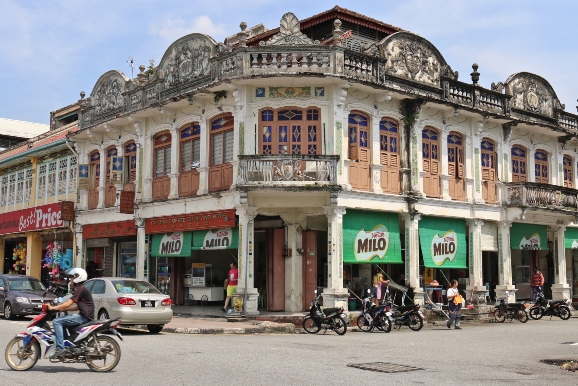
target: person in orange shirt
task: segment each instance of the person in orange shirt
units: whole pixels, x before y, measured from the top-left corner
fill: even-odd
[[[535,301],[538,293],[543,291],[542,287],[544,284],[544,279],[543,275],[539,270],[537,266],[534,267],[534,272],[532,275],[531,283],[532,291],[532,301]]]

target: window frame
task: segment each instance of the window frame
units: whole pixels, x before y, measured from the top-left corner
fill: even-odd
[[[201,127],[199,122],[192,122],[182,127],[179,131],[179,170],[181,173],[185,172],[189,172],[200,167],[201,159],[200,148],[201,150]],[[184,162],[184,155],[183,146],[190,143],[191,149],[190,158],[188,165]],[[195,160],[195,148],[197,144],[199,149],[197,159],[199,160]],[[185,133],[186,129],[191,131],[190,136],[189,133]],[[189,136],[183,138],[184,134]],[[197,166],[193,165],[197,164]]]
[[[314,106],[303,107],[289,106],[286,106],[278,108],[266,107],[260,109],[258,114],[258,155],[324,155],[324,150],[322,147],[322,129],[321,108]],[[301,119],[292,120],[290,115],[288,119],[280,119],[280,113],[287,114],[296,114],[297,110],[300,115]],[[294,137],[295,133],[293,131],[298,125],[300,129],[298,141]],[[287,126],[284,137],[286,141],[281,140],[283,137],[280,131],[282,126]],[[269,138],[265,134],[265,129],[269,129]],[[295,153],[296,146],[298,146],[299,152]],[[267,117],[271,119],[265,119],[265,113]]]
[[[234,158],[234,118],[232,114],[228,113],[217,116],[211,119],[209,127],[211,132],[210,137],[210,166],[217,166],[227,164],[232,162]],[[222,144],[221,159],[215,162],[215,146],[217,142],[216,137],[222,134]],[[232,134],[233,136],[231,140],[232,152],[230,161],[226,159],[227,153],[227,134]],[[225,119],[225,125],[219,123],[220,119]],[[224,118],[230,118],[230,121],[226,119]],[[215,126],[222,126],[219,128]]]
[[[153,139],[153,156],[154,160],[153,165],[153,178],[157,178],[168,177],[172,173],[171,169],[172,139],[172,134],[168,131],[163,131],[156,134]],[[163,174],[157,175],[158,165],[159,167],[158,161],[159,157],[157,155],[159,150],[162,150],[164,154],[163,157],[164,160],[163,165]],[[167,136],[164,140],[163,136]]]
[[[516,144],[512,146],[510,151],[511,161],[510,163],[512,172],[512,182],[527,182],[528,180],[528,149],[524,146]],[[515,162],[518,162],[519,165],[520,162],[524,162],[525,174],[519,172],[515,172]],[[524,157],[518,155],[514,155],[515,149],[519,149],[524,151]],[[514,181],[514,176],[518,176],[518,180],[519,181]],[[523,176],[524,180],[520,181],[519,178],[521,176]],[[519,170],[520,166],[518,166]]]
[[[124,162],[123,181],[126,183],[131,183],[136,182],[137,174],[137,151],[138,147],[135,141],[131,140],[124,144],[123,148],[124,152]],[[133,166],[132,157],[134,157],[134,164]]]

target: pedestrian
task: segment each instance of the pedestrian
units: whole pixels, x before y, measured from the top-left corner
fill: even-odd
[[[543,291],[542,290],[542,286],[544,285],[544,279],[543,275],[539,270],[537,266],[534,266],[534,271],[532,275],[531,283],[532,289],[532,301],[535,301],[538,293]]]
[[[379,300],[381,297],[382,289],[382,285],[388,285],[390,281],[388,280],[384,280],[380,268],[376,268],[375,273],[372,280],[372,289],[371,293],[374,304],[379,305]]]
[[[226,297],[224,306],[221,310],[226,313],[231,296],[237,291],[238,279],[238,271],[236,263],[232,262],[230,265],[230,269],[228,275],[228,277],[225,281],[225,288],[227,292],[227,296]]]
[[[461,310],[463,299],[458,290],[458,281],[454,279],[450,283],[450,288],[447,290],[448,306],[450,318],[447,322],[447,329],[451,328],[452,322],[453,324],[455,320],[455,329],[461,329],[460,324]]]

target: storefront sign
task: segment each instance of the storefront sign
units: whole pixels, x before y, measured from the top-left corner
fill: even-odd
[[[518,223],[513,223],[510,232],[510,237],[511,249],[526,250],[548,250],[547,241],[547,226],[545,225],[526,224]]]
[[[156,257],[189,257],[191,253],[191,244],[192,234],[189,232],[171,232],[173,233],[157,234],[153,235],[151,252],[151,256]]]
[[[119,212],[122,213],[129,214],[133,214],[134,212],[135,191],[122,191],[120,192],[119,207]]]
[[[466,254],[467,249],[465,237],[466,229],[464,220],[434,217],[423,217],[419,223],[419,227],[420,243],[425,267],[432,268],[466,268]]]
[[[205,231],[201,231],[193,232],[193,250],[211,250],[234,249],[238,248],[238,228],[223,228],[221,229],[217,229]]]
[[[6,234],[40,230],[64,227],[65,225],[64,221],[71,218],[74,219],[74,203],[70,202],[61,202],[5,213],[0,216],[0,234]],[[65,207],[64,215],[64,219],[62,210]]]
[[[564,233],[565,248],[568,249],[578,249],[578,228],[566,228],[565,232]]]
[[[136,225],[134,221],[125,221],[121,222],[93,224],[83,225],[83,238],[88,239],[105,238],[112,237],[135,236],[137,235]]]
[[[180,231],[201,230],[227,228],[235,227],[235,210],[226,210],[222,211],[218,211],[181,215],[145,219],[145,228],[147,234],[154,234],[171,232],[176,231]]]
[[[363,264],[402,263],[399,230],[399,221],[397,213],[375,212],[352,210],[348,210],[343,219],[343,227],[344,263],[352,264]]]

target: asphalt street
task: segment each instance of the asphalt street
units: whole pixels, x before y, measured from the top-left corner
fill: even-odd
[[[93,385],[103,384],[132,385],[316,385],[429,384],[486,385],[522,383],[526,385],[562,385],[575,384],[578,380],[578,373],[567,372],[556,366],[540,363],[540,359],[578,359],[578,317],[567,321],[555,320],[503,323],[464,323],[462,330],[448,330],[445,326],[425,327],[420,332],[413,332],[406,327],[388,334],[380,332],[365,333],[348,331],[343,337],[331,332],[316,335],[302,334],[281,335],[267,334],[245,335],[189,335],[164,333],[155,335],[143,331],[123,329],[125,342],[121,344],[122,357],[119,365],[110,373],[94,373],[85,365],[52,364],[43,358],[28,372],[15,372],[6,365],[4,358],[0,360],[0,385],[60,385],[64,384]],[[386,373],[353,368],[346,365],[379,362],[418,367],[422,370],[393,373]],[[27,320],[9,321],[0,319],[0,348],[4,349],[15,333],[25,330]]]

